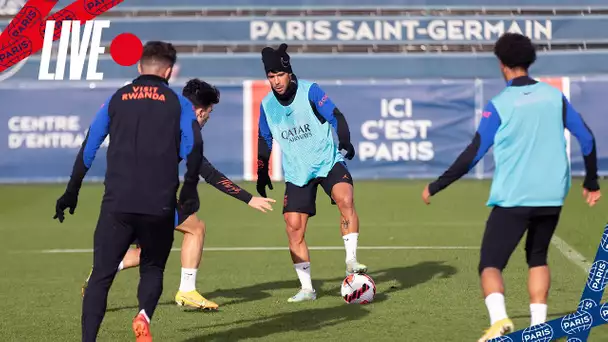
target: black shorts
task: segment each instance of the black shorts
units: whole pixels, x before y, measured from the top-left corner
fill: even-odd
[[[182,224],[189,216],[189,215],[181,211],[179,205],[175,211],[174,220],[174,228],[175,228]],[[137,245],[135,246],[139,247],[139,243],[137,239],[135,240],[134,240],[132,244]]]
[[[549,245],[558,223],[562,207],[514,207],[510,208],[500,207],[494,207],[489,216],[482,242],[480,255],[479,272],[481,273],[484,268],[491,267],[503,270],[506,266],[511,255],[519,243],[525,232],[527,231],[526,244],[525,242],[526,260],[529,267],[543,266],[547,264],[547,257]]]
[[[334,185],[345,182],[353,185],[352,177],[344,162],[339,162],[335,164],[326,177],[321,177],[313,179],[305,185],[301,187],[295,185],[291,183],[287,182],[285,191],[283,213],[292,212],[304,213],[312,217],[316,215],[316,197],[318,184],[321,185],[325,192],[331,199],[331,203],[335,205],[335,201],[331,197],[331,191]]]
[[[184,213],[181,209],[179,205],[175,212],[175,227],[176,227],[184,223],[184,221],[191,215]]]

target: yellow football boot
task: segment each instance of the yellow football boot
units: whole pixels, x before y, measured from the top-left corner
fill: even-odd
[[[218,304],[205,298],[197,291],[193,289],[193,291],[186,292],[178,291],[175,297],[175,302],[180,306],[185,306],[199,309],[208,310],[218,310]]]
[[[509,318],[505,318],[494,323],[490,328],[486,330],[485,334],[477,342],[485,342],[494,338],[500,337],[510,333],[514,331],[514,327],[513,323]]]

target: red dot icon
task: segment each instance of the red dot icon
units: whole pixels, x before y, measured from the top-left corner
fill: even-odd
[[[133,34],[129,33],[121,33],[112,40],[110,47],[110,54],[113,60],[118,64],[122,66],[130,66],[136,64],[141,58],[143,51],[143,45],[139,38]]]

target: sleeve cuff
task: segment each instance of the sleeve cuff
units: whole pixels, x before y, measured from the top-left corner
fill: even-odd
[[[600,190],[599,183],[597,179],[598,178],[586,177],[584,181],[583,186],[584,188],[590,191],[596,191]]]
[[[429,192],[431,196],[433,196],[439,192],[441,190],[436,180],[428,185]]]
[[[243,190],[239,195],[239,199],[245,203],[248,204],[251,200],[253,197],[253,195],[248,192]]]

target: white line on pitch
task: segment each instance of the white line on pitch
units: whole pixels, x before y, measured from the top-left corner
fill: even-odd
[[[471,246],[359,246],[358,250],[479,250],[479,247]],[[203,252],[224,251],[287,251],[288,247],[205,247]],[[92,253],[94,249],[48,249],[46,250],[20,251],[26,253],[60,254],[67,253]],[[310,246],[309,250],[344,250],[344,246]],[[181,248],[172,248],[172,251],[181,251]]]
[[[438,221],[430,222],[401,222],[397,221],[379,222],[369,222],[360,220],[360,226],[363,227],[481,227],[481,228],[485,227],[485,221],[481,220],[477,222],[469,221],[448,221],[442,222]],[[307,223],[311,228],[318,227],[338,227],[340,223],[322,222],[317,223]],[[252,227],[269,226],[265,223],[251,222],[249,223],[245,223],[239,224],[239,227]],[[271,224],[276,225],[283,227],[283,223],[278,224]],[[207,220],[208,226],[210,224]]]
[[[554,235],[551,242],[562,254],[572,262],[583,270],[588,274],[591,267],[591,263],[587,261],[587,259],[581,254],[559,237]]]

